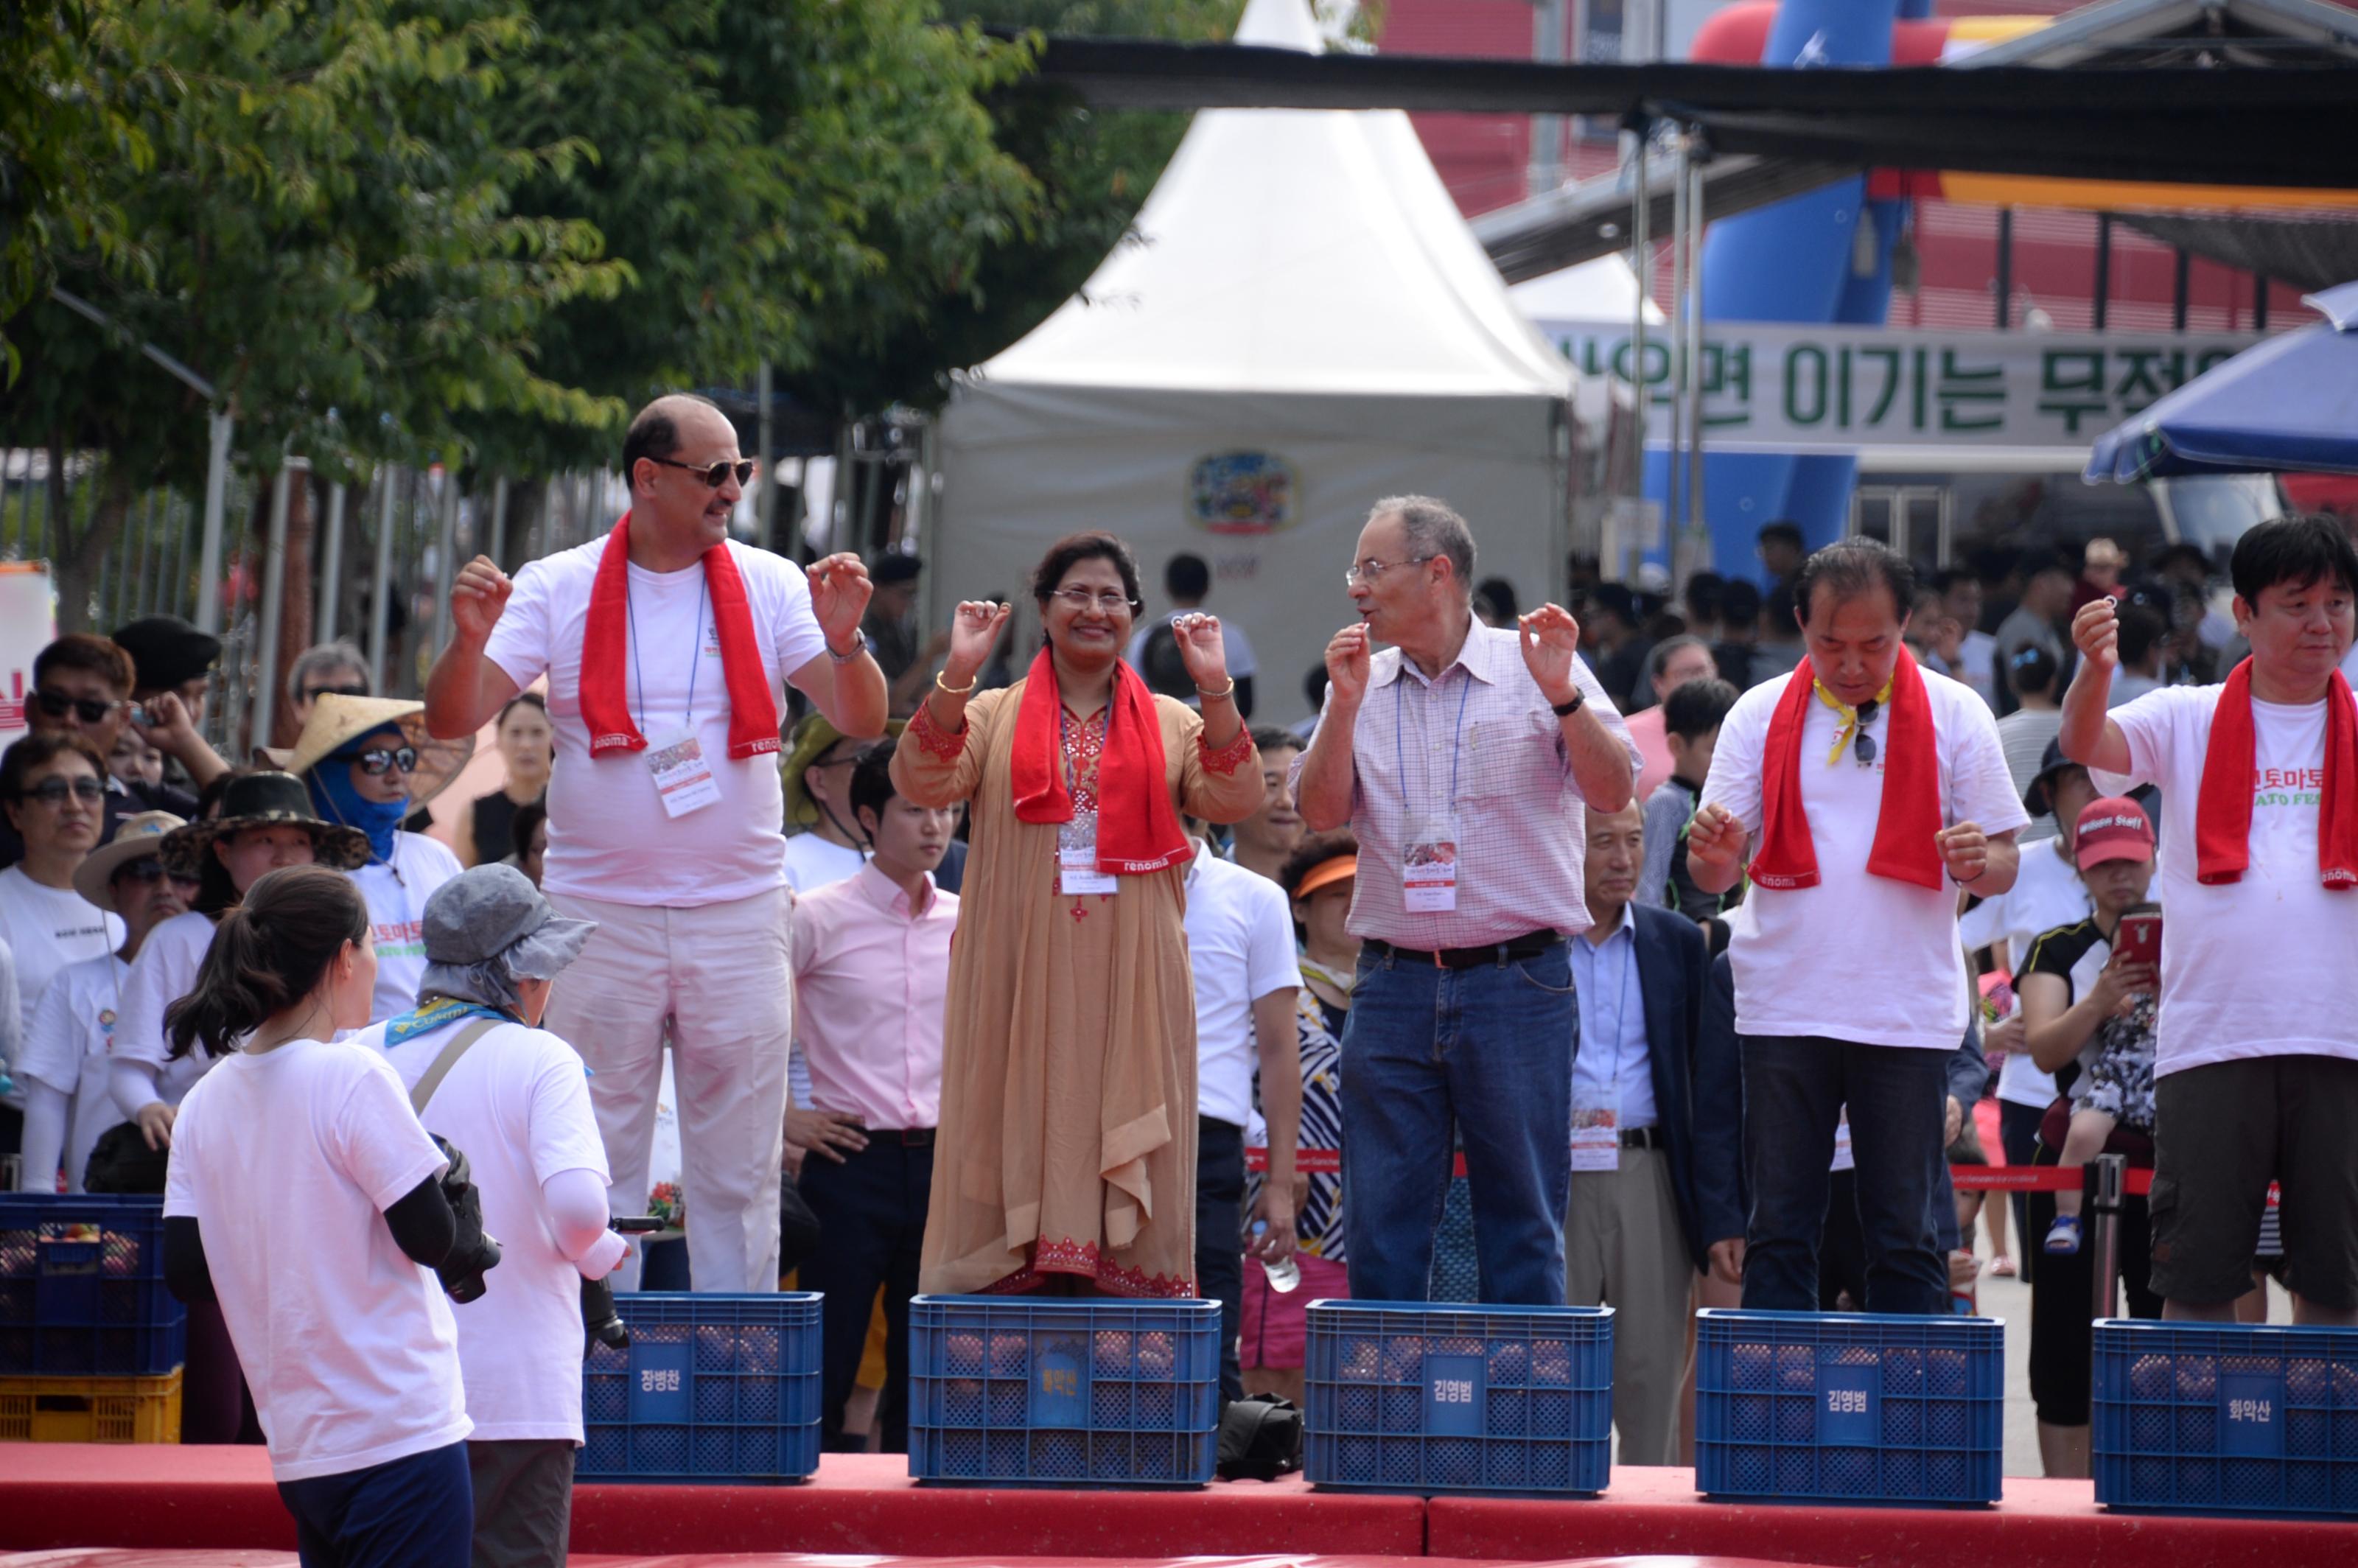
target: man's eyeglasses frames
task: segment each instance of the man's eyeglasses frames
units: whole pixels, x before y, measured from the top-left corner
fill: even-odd
[[[707,487],[717,490],[732,475],[741,487],[750,482],[756,466],[752,460],[743,460],[717,461],[706,467],[699,467],[668,459],[650,457],[648,460],[692,473],[700,478]]]

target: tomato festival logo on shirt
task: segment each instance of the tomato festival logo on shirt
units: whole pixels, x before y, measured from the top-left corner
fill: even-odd
[[[1296,520],[1300,485],[1297,470],[1283,458],[1270,452],[1237,451],[1204,456],[1194,464],[1189,476],[1187,512],[1190,523],[1211,533],[1228,535],[1263,535],[1285,527]]]
[[[374,945],[380,956],[423,956],[422,919],[414,921],[377,923],[374,926]]]
[[[2320,768],[2255,768],[2255,806],[2314,806],[2320,804],[2325,771]]]

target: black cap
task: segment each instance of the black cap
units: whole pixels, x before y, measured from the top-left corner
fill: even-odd
[[[879,557],[871,568],[871,579],[875,585],[883,586],[915,581],[920,575],[923,563],[918,556],[892,551]]]
[[[2043,754],[2039,769],[2027,786],[2023,797],[2024,806],[2034,817],[2050,815],[2054,811],[2050,786],[2054,776],[2067,769],[2083,766],[2065,755],[2059,738],[2049,741]]]
[[[135,686],[139,690],[167,690],[207,674],[221,654],[222,641],[175,616],[150,616],[131,622],[113,633],[112,640],[132,656],[135,666]]]

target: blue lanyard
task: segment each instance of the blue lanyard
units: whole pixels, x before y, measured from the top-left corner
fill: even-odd
[[[1462,756],[1463,719],[1474,678],[1469,671],[1460,670],[1464,679],[1459,708],[1453,731],[1451,781],[1448,805],[1450,813],[1455,815],[1458,784],[1458,770]],[[1394,676],[1396,765],[1400,773],[1404,812],[1408,804],[1408,785],[1401,733],[1404,729],[1404,694],[1402,689],[1408,673],[1403,654],[1401,670]]]
[[[1634,929],[1629,931],[1630,946],[1617,974],[1611,1060],[1606,1080],[1606,1090],[1610,1098],[1617,1126],[1621,1113],[1621,1098],[1619,1078],[1622,1058],[1623,1020],[1626,1014],[1628,983],[1631,970],[1636,967]],[[1591,946],[1592,962],[1603,959],[1606,949],[1621,940],[1622,932],[1617,931],[1605,945]],[[1625,924],[1635,921],[1633,912],[1625,908],[1623,917]],[[1585,937],[1575,937],[1574,942],[1585,942]]]
[[[687,730],[692,721],[695,691],[700,665],[702,625],[708,591],[708,581],[700,590],[697,626],[690,652],[690,676],[686,709],[683,716],[682,728]],[[639,664],[639,640],[635,628],[634,606],[626,576],[626,612],[633,674],[639,695],[639,725],[644,732],[646,709],[644,677]]]

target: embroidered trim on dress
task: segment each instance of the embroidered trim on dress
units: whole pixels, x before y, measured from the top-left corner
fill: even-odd
[[[1049,1275],[1077,1275],[1090,1279],[1109,1293],[1123,1296],[1190,1299],[1196,1295],[1193,1279],[1155,1274],[1120,1265],[1101,1256],[1098,1244],[1066,1239],[1034,1244],[1032,1261],[1020,1271],[985,1287],[980,1293],[996,1294],[1023,1293],[1040,1288]]]
[[[970,723],[954,733],[945,731],[930,718],[929,704],[921,702],[906,726],[906,730],[916,741],[920,749],[946,762],[954,762],[961,755],[971,730]]]
[[[1249,728],[1240,724],[1236,737],[1228,743],[1216,751],[1209,746],[1204,730],[1198,730],[1197,741],[1203,754],[1203,762],[1206,771],[1225,777],[1234,774],[1253,753],[1253,743]]]

